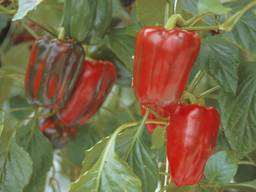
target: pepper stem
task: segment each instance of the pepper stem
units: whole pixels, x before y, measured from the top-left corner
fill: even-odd
[[[65,36],[65,31],[64,27],[61,27],[58,35],[58,39],[60,40],[64,40]]]
[[[175,14],[171,16],[168,20],[165,26],[165,28],[170,29],[168,30],[175,28],[177,26],[182,26],[185,22],[185,21],[182,16],[183,15],[177,14]]]

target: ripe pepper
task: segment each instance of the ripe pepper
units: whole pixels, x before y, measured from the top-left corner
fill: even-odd
[[[116,80],[116,75],[117,77],[115,66],[111,63],[107,61],[94,61],[86,60],[83,65],[81,72],[75,87],[71,97],[67,103],[64,108],[57,112],[57,116],[59,120],[63,125],[67,127],[79,125],[83,124],[91,117],[96,113],[104,101],[106,97],[110,91]]]
[[[203,175],[204,168],[207,161],[214,151],[214,148],[216,144],[218,134],[218,130],[220,125],[220,117],[218,112],[212,107],[208,107],[200,106],[196,104],[189,105],[185,104],[178,104],[171,114],[169,127],[167,129],[167,156],[170,163],[170,169],[172,180],[178,186],[191,185],[195,184],[199,182]]]
[[[185,87],[193,65],[199,53],[201,41],[199,37],[195,32],[191,32],[177,28],[170,30],[165,29],[161,27],[148,27],[142,29],[137,35],[134,64],[133,79],[133,86],[135,94],[140,103],[141,104],[150,107],[165,107],[173,103],[178,101]]]
[[[71,93],[73,89],[79,73],[82,63],[84,59],[84,51],[82,47],[78,44],[74,43],[72,40],[64,41],[56,40],[58,39],[51,40],[46,37],[42,37],[44,38],[38,40],[33,44],[30,56],[29,65],[28,63],[25,79],[25,94],[29,101],[34,104],[56,109],[62,107],[65,103]]]

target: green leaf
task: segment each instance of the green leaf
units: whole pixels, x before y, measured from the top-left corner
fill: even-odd
[[[95,163],[100,157],[100,156],[106,145],[109,140],[110,137],[105,137],[107,138],[104,138],[97,143],[91,148],[85,151],[85,157],[82,164],[82,170],[81,172],[83,173],[87,171],[91,168],[92,168]]]
[[[206,38],[203,42],[198,60],[198,64],[204,67],[207,72],[219,83],[225,92],[235,93],[237,88],[238,77],[239,57],[239,49],[233,44],[226,40],[217,36]]]
[[[2,104],[9,95],[12,87],[13,81],[12,79],[8,78],[1,78],[1,75],[0,78],[0,82],[1,80],[0,87],[0,93],[1,91],[0,98],[0,107]]]
[[[39,192],[43,192],[46,180],[46,177],[49,170],[52,164],[53,156],[53,151],[52,146],[46,137],[42,135],[38,128],[37,120],[33,119],[35,120],[30,121],[30,123],[24,125],[17,130],[17,140],[18,144],[26,150],[29,154],[33,162],[33,171],[32,176],[29,183],[25,188],[25,192],[32,192],[36,191]]]
[[[211,183],[221,183],[219,184],[227,183],[231,182],[235,175],[237,171],[238,167],[237,160],[234,155],[235,154],[227,151],[221,151],[211,156],[206,165],[205,170],[204,172],[207,180]]]
[[[19,0],[19,7],[16,14],[14,16],[12,20],[14,21],[19,20],[25,17],[28,13],[30,11],[36,8],[43,0]]]
[[[33,109],[31,105],[29,105],[25,98],[19,95],[16,96],[14,96],[9,99],[10,109],[15,111],[11,113],[13,114],[12,115],[18,119],[18,120],[22,120],[28,117],[29,113],[30,115]],[[14,110],[17,109],[17,111]]]
[[[134,52],[134,48],[136,31],[138,30],[138,26],[137,25],[135,26],[130,26],[126,28],[115,30],[105,37],[105,42],[107,46],[115,55],[118,59],[122,61],[122,62],[126,67],[128,69],[131,71],[132,71],[133,58]]]
[[[253,181],[238,183],[232,183],[224,185],[223,187],[227,189],[235,189],[242,190],[247,192],[252,191],[252,192],[256,190],[256,180],[253,180]]]
[[[23,74],[25,73],[25,70],[29,60],[30,48],[29,49],[30,44],[26,43],[22,43],[11,47],[3,56],[2,60],[3,62],[3,67],[4,69],[14,73]],[[14,54],[15,56],[15,57],[13,56]]]
[[[120,0],[112,0],[112,17],[118,18],[128,21],[130,21],[130,16],[124,8],[121,3]]]
[[[157,163],[155,159],[153,159],[153,154],[152,152],[145,143],[142,136],[143,136],[143,131],[146,127],[142,124],[140,124],[137,128],[136,126],[135,132],[126,139],[130,140],[128,144],[127,142],[126,148],[123,148],[123,151],[125,151],[122,156],[124,160],[128,161],[129,164],[133,170],[141,180],[142,182],[142,187],[144,192],[153,191],[156,189],[158,181],[159,181],[159,174],[157,166]]]
[[[72,139],[65,147],[62,151],[62,155],[64,156],[63,161],[65,161],[66,160],[75,165],[80,165],[84,158],[84,151],[89,149],[90,148],[99,140],[99,136],[97,132],[95,131],[95,127],[88,127],[83,126],[85,127],[80,127],[78,132],[76,138]]]
[[[106,145],[110,138],[109,136],[104,138],[97,143],[90,149],[88,149],[85,153],[85,157],[82,165],[83,169],[82,172],[85,172],[91,168],[100,156]],[[118,135],[116,142],[116,146],[115,148],[119,156],[124,156],[126,152],[129,148],[129,144],[131,141],[136,131],[136,128],[132,128],[128,130],[127,130],[122,133]]]
[[[248,12],[242,17],[241,17],[239,21],[235,26],[231,32],[227,34],[228,37],[232,37],[236,42],[244,48],[248,49],[250,51],[254,52],[256,51],[255,46],[256,40],[255,35],[256,37],[256,14],[252,12]]]
[[[108,142],[100,157],[93,166],[93,167],[81,175],[79,179],[71,185],[70,192],[96,191],[118,191],[137,192],[141,191],[141,185],[140,180],[136,177],[127,164],[127,163],[120,159],[115,152],[115,144],[116,134],[114,134]]]
[[[256,26],[256,15],[255,8],[247,11],[239,20],[234,27],[231,32],[223,34],[232,41],[236,42],[241,48],[246,49],[245,51],[250,52],[255,52],[256,50],[254,44],[255,46],[256,40],[255,36],[256,34],[256,29],[255,24]],[[232,14],[236,14],[239,11],[245,6],[252,1],[250,0],[244,0],[242,1],[230,1],[227,5],[232,8]]]
[[[4,112],[0,112],[0,138],[4,127],[5,115],[5,113]]]
[[[212,192],[209,188],[206,190],[205,190],[201,188],[199,187],[201,186],[196,185],[192,186],[176,187],[175,185],[171,183],[171,184],[168,185],[167,192]]]
[[[162,127],[157,127],[154,131],[152,135],[152,144],[151,148],[154,149],[159,149],[163,147],[165,143],[165,129]]]
[[[200,13],[211,12],[211,13],[220,15],[225,14],[227,14],[230,10],[231,12],[231,8],[226,7],[222,4],[221,3],[219,0],[199,0],[197,5],[198,7],[199,14]]]
[[[188,0],[181,0],[182,4],[182,8],[183,10],[191,15],[196,15],[198,11],[197,10],[198,0],[192,0],[194,1]]]
[[[159,174],[156,161],[153,159],[153,155],[151,151],[150,150],[141,139],[142,138],[139,138],[133,141],[135,142],[131,144],[134,146],[131,146],[130,150],[131,150],[128,154],[128,161],[129,165],[133,168],[134,171],[139,177],[142,181],[142,185],[143,189],[144,192],[153,191],[156,189],[158,181],[159,181]]]
[[[151,1],[145,0],[136,0],[136,13],[138,21],[142,23],[144,25],[149,25],[164,24],[165,12],[165,10],[167,2],[166,0],[149,0]]]
[[[0,32],[7,26],[10,20],[10,16],[6,15],[0,15]]]
[[[33,11],[29,13],[29,18],[31,18],[39,24],[45,27],[56,35],[57,35],[59,29],[62,22],[63,11],[62,6],[63,8],[63,4],[55,0],[43,0],[43,2]]]
[[[22,192],[24,187],[28,184],[32,173],[32,162],[27,152],[23,150],[20,146],[18,146],[15,139],[15,135],[9,136],[3,134],[0,138],[0,191],[3,192]]]
[[[229,143],[230,143],[231,147],[235,150],[242,156],[256,149],[256,144],[255,140],[256,136],[256,78],[256,63],[247,63],[242,65],[240,71],[239,76],[239,80],[237,92],[235,96],[231,94],[225,93],[220,94],[219,103],[221,113],[222,125]]]

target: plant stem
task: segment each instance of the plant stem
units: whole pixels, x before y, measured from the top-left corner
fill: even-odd
[[[191,84],[188,89],[190,91],[188,92],[193,92],[196,87],[203,77],[204,77],[205,73],[206,72],[199,71],[196,75],[194,79],[192,80]]]
[[[256,6],[256,0],[254,0],[248,4],[241,10],[229,18],[222,24],[219,27],[219,29],[227,32],[231,31],[235,25],[244,14],[253,7]]]
[[[0,15],[2,13],[7,14],[14,15],[16,11],[17,10],[11,10],[1,5],[0,6]]]
[[[197,23],[202,20],[202,18],[208,15],[210,15],[213,13],[207,12],[206,13],[202,13],[193,17],[185,22],[184,25],[185,26],[187,26],[191,27],[195,25]]]
[[[182,16],[183,15],[177,14],[175,14],[171,16],[168,20],[165,26],[165,28],[170,29],[168,30],[175,28],[177,26],[183,26],[183,25],[185,21]]]
[[[246,161],[240,161],[239,164],[242,165],[250,165],[256,167],[256,164],[254,162]]]
[[[35,39],[39,38],[40,37],[36,34],[37,33],[33,31],[26,23],[23,22],[21,23],[25,30],[32,35]]]
[[[170,7],[169,1],[166,3],[165,10],[164,23],[167,23],[169,17],[169,13]]]
[[[166,164],[165,171],[166,175],[165,173],[164,184],[164,189],[168,184],[168,180],[169,176],[168,172],[169,174],[169,162],[166,156]],[[167,189],[165,189],[164,192],[167,192]]]
[[[218,31],[220,29],[218,25],[214,26],[204,26],[190,27],[188,26],[187,28],[186,26],[182,27],[184,29],[190,31],[208,31],[213,30]]]
[[[58,39],[60,40],[64,40],[65,36],[65,30],[63,26],[62,28],[61,26],[60,31],[58,35]]]
[[[173,13],[176,14],[180,12],[180,5],[182,1],[177,0],[173,0],[174,2],[174,4]]]
[[[212,88],[208,90],[207,90],[199,95],[198,98],[201,98],[209,95],[214,92],[220,88],[220,86],[216,86]]]
[[[58,37],[57,32],[55,31],[52,30],[54,29],[48,29],[51,27],[47,27],[35,20],[30,18],[27,19],[29,20],[37,25],[45,31],[52,35],[52,36],[57,37]]]
[[[197,100],[195,96],[191,93],[187,91],[184,91],[183,95],[182,96],[183,100],[189,100],[189,101],[191,104],[196,103],[197,103]]]

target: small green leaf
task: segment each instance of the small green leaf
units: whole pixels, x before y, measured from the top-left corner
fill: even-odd
[[[168,185],[168,189],[167,192],[213,192],[211,191],[210,190],[210,189],[205,190],[201,188],[199,187],[201,186],[196,185],[192,186],[176,187],[175,185],[171,183],[171,184]]]
[[[126,10],[125,10],[120,1],[121,0],[112,0],[112,17],[118,18],[128,21],[130,21],[130,16]]]
[[[43,0],[19,0],[19,7],[17,12],[14,16],[12,20],[14,21],[22,19],[28,14],[28,12],[36,8]]]
[[[0,138],[0,191],[3,192],[22,192],[24,187],[28,184],[32,173],[32,163],[31,159],[26,151],[24,151],[21,147],[17,145],[15,137],[15,135],[13,135],[9,137],[6,135],[1,134],[3,135]]]
[[[0,32],[6,27],[7,27],[8,24],[10,20],[10,16],[6,15],[1,15],[0,13]]]
[[[211,12],[212,13],[222,15],[222,14],[226,14],[231,11],[231,8],[226,7],[222,4],[221,3],[219,0],[199,0],[198,3],[198,9],[199,13]]]
[[[141,185],[140,181],[136,176],[131,170],[126,162],[119,158],[115,151],[115,145],[116,133],[115,133],[108,142],[103,151],[100,157],[93,166],[87,171],[83,173],[78,180],[71,185],[70,192],[96,191],[102,192],[109,191],[118,191],[137,192],[141,192]]]
[[[82,172],[85,172],[90,169],[99,158],[107,143],[109,141],[110,137],[105,137],[97,143],[90,149],[88,149],[85,153],[85,157],[82,166],[83,168]],[[134,135],[136,131],[136,128],[132,128],[128,130],[127,130],[122,133],[118,135],[115,148],[119,156],[124,156],[129,147],[129,143],[131,142]]]
[[[159,174],[156,161],[153,157],[153,153],[145,143],[142,136],[143,136],[143,131],[146,127],[142,124],[139,125],[139,126],[134,129],[127,130],[129,131],[133,131],[133,134],[132,134],[126,139],[130,141],[128,142],[125,148],[123,148],[124,153],[122,155],[123,159],[127,161],[138,177],[141,179],[142,183],[142,187],[144,192],[153,191],[156,189],[158,181],[159,181]]]
[[[252,53],[256,51],[255,47],[256,39],[255,37],[256,33],[256,17],[255,6],[254,9],[251,9],[246,12],[239,20],[234,27],[231,32],[223,34],[232,41],[234,41],[238,43],[241,47],[249,50],[243,50],[247,52],[252,52]],[[241,1],[230,1],[227,5],[232,8],[232,13],[233,15],[240,11],[242,9],[252,1],[250,0],[245,0]]]
[[[105,37],[105,42],[107,46],[115,55],[118,59],[122,61],[122,62],[126,67],[128,69],[131,71],[132,71],[133,60],[134,50],[135,38],[137,29],[138,29],[136,24],[136,28],[135,26],[130,26],[126,28],[115,30]]]
[[[33,109],[31,105],[29,105],[25,98],[19,95],[16,96],[12,97],[9,99],[10,109],[11,110],[13,110],[12,115],[17,118],[17,119],[22,120],[28,117],[29,113],[30,115]],[[17,111],[14,110],[18,109],[17,110]]]
[[[235,93],[237,88],[238,77],[239,57],[239,49],[233,44],[226,40],[222,38],[217,36],[213,36],[205,39],[202,45],[200,54],[197,62],[200,66],[205,68],[205,69],[222,87],[225,92]]]
[[[29,60],[30,49],[29,48],[30,44],[28,43],[23,43],[11,47],[3,56],[2,60],[3,62],[3,68],[11,72],[15,72],[20,74],[24,74]],[[15,57],[13,56],[14,54],[15,56]]]
[[[225,151],[221,151],[211,156],[211,157],[208,161],[205,168],[205,175],[207,180],[211,183],[219,183],[224,184],[222,183],[227,183],[231,182],[237,171],[238,167],[237,160],[234,155],[234,153],[229,152]]]
[[[33,162],[33,171],[32,176],[29,183],[25,188],[25,192],[33,192],[35,191],[40,192],[44,191],[44,190],[46,179],[47,174],[52,164],[53,156],[53,151],[52,146],[49,141],[45,136],[43,136],[39,130],[37,121],[34,118],[33,120],[19,128],[17,131],[17,140],[18,144],[26,150],[29,154]]]
[[[5,114],[4,112],[0,112],[0,138],[2,133],[2,132],[4,128]]]
[[[154,131],[152,135],[152,144],[151,148],[154,149],[159,149],[163,147],[165,143],[165,129],[161,127],[157,127]]]
[[[231,94],[223,93],[221,94],[219,100],[218,98],[221,114],[222,125],[226,136],[233,150],[237,151],[242,157],[256,149],[256,144],[255,140],[256,136],[256,118],[255,120],[256,114],[256,70],[255,63],[247,63],[240,66],[239,80],[238,88],[235,96]]]
[[[132,167],[134,171],[139,177],[142,181],[143,186],[142,184],[143,190],[144,192],[153,191],[157,188],[157,183],[159,180],[159,173],[157,168],[157,164],[150,149],[149,149],[141,139],[137,139],[133,145],[130,152],[128,150],[128,162],[131,167]]]

